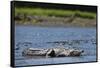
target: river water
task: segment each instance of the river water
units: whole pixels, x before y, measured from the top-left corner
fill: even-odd
[[[96,61],[96,28],[90,28],[92,27],[88,28],[82,27],[83,28],[79,27],[65,27],[67,28],[63,27],[41,27],[31,26],[27,25],[29,26],[16,25],[15,28],[15,66],[19,66],[36,65],[53,64],[69,63],[82,62],[87,62]],[[62,41],[66,41],[70,42],[62,46],[65,48],[72,48],[84,50],[84,52],[81,56],[77,57],[61,57],[57,58],[59,57],[51,58],[29,58],[22,56],[22,51],[27,48],[44,48],[44,49],[48,48],[61,47],[59,44],[55,43],[54,42],[58,41],[56,42]],[[72,41],[75,41],[76,40],[80,41],[77,43]]]

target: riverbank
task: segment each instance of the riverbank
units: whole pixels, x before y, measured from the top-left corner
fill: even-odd
[[[77,10],[73,11],[69,10],[63,10],[49,9],[34,8],[16,8],[15,11],[15,15],[14,20],[15,18],[15,23],[18,24],[23,25],[21,24],[25,25],[29,25],[44,26],[66,26],[64,27],[68,26],[66,27],[70,26],[73,26],[78,27],[76,26],[81,27],[96,27],[96,13],[86,12],[79,11]]]
[[[36,26],[34,25],[39,26],[63,26],[65,27],[68,26],[66,27],[71,26],[69,27],[73,26],[76,27],[74,26],[78,27],[76,26],[81,27],[96,27],[96,19],[90,19],[80,18],[78,17],[74,19],[73,18],[72,22],[70,18],[54,17],[40,17],[36,16],[38,17],[34,18],[28,20],[28,17],[27,20],[22,19],[20,20],[15,20],[15,23],[19,25],[32,25]]]

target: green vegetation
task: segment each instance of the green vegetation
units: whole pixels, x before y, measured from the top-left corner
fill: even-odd
[[[29,8],[25,7],[23,8],[19,7],[21,8],[16,7],[15,10],[15,19],[14,17],[16,24],[20,24],[24,25],[22,24],[29,25],[27,24],[31,25],[46,26],[77,26],[81,27],[79,26],[84,27],[95,27],[96,25],[96,13],[83,11],[75,10],[69,10],[55,9],[51,9],[37,8]]]
[[[63,17],[69,17],[74,15],[78,17],[85,18],[93,19],[96,18],[96,13],[89,12],[85,12],[77,10],[72,10],[74,11],[70,10],[64,10],[58,9],[60,10],[56,9],[50,9],[36,8],[25,8],[27,7],[23,8],[17,8],[16,6],[15,11],[15,15],[19,14],[18,13],[30,15],[44,16],[50,16]]]

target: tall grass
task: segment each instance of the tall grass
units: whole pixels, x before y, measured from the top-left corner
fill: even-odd
[[[23,14],[32,15],[45,16],[54,16],[67,17],[74,15],[79,16],[77,17],[88,18],[92,19],[96,18],[96,13],[89,12],[85,12],[77,10],[68,10],[54,9],[50,9],[36,8],[25,8],[27,7],[21,8],[17,8],[16,6],[15,11],[15,15],[17,15],[19,13]]]

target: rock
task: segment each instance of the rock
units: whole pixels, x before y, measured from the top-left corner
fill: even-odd
[[[14,17],[15,20],[22,20],[22,18],[21,17],[17,15],[17,16]]]
[[[82,53],[85,51],[81,50],[70,50],[70,52],[68,56],[80,56],[81,54]]]
[[[46,58],[48,56],[52,57],[56,57],[55,51],[52,49],[48,49],[48,52],[46,54]]]
[[[81,54],[81,53],[85,52],[83,50],[69,49],[61,48],[57,48],[45,49],[41,49],[31,48],[27,48],[29,49],[25,49],[22,53],[23,56],[40,56],[53,57],[60,57],[73,56],[80,56]]]
[[[80,56],[81,54],[81,53],[85,52],[82,50],[70,49],[58,48],[54,48],[55,53],[56,57],[60,57],[71,56]]]
[[[32,48],[28,48],[26,49],[22,52],[23,57],[24,56],[45,56],[47,51],[48,50],[42,49]]]
[[[23,15],[19,13],[14,17],[14,21],[15,20],[19,21],[23,19]]]
[[[27,17],[27,21],[32,21],[33,17],[32,19],[32,16],[27,16],[26,19]]]

